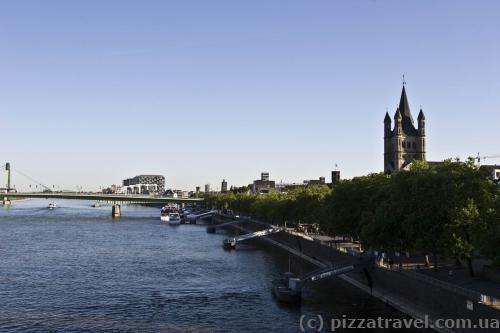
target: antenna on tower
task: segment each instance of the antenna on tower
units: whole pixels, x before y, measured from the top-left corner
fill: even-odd
[[[403,84],[404,87],[406,84],[405,77],[404,73],[402,76],[403,80],[402,84]]]

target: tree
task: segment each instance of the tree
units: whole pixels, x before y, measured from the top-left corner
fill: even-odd
[[[345,180],[339,183],[335,188],[332,194],[328,199],[328,225],[327,230],[338,235],[348,235],[359,240],[361,234],[366,234],[366,230],[374,227],[368,225],[374,222],[376,208],[382,201],[387,192],[385,190],[387,185],[389,184],[390,178],[382,174],[369,174],[371,175],[360,177],[356,177],[351,180]],[[370,242],[368,237],[363,240]],[[362,233],[363,227],[367,229]]]

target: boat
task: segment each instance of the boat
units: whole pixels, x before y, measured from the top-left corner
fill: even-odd
[[[294,274],[290,272],[286,272],[279,278],[274,280],[272,286],[272,290],[274,295],[278,301],[285,303],[299,303],[301,299],[302,280]]]
[[[57,208],[57,207],[56,203],[49,203],[48,208],[49,209],[53,209]]]
[[[161,221],[168,222],[170,222],[170,216],[171,214],[175,214],[179,215],[178,212],[177,206],[173,204],[168,204],[162,208],[160,216]],[[179,222],[180,220],[180,215],[179,217]]]
[[[272,292],[280,302],[291,303],[296,303],[300,302],[301,296],[301,291],[304,284],[309,281],[314,282],[324,279],[353,271],[355,267],[352,265],[345,265],[347,266],[328,267],[319,269],[309,273],[303,277],[299,277],[290,272],[284,273],[281,278],[273,280]]]
[[[98,202],[95,203],[91,206],[94,208],[96,208],[100,206]]]
[[[181,218],[179,213],[170,213],[168,223],[171,225],[179,225],[181,222]]]
[[[223,247],[226,251],[227,250],[235,249],[236,245],[236,241],[235,238],[228,238],[230,239],[225,239],[223,242]]]

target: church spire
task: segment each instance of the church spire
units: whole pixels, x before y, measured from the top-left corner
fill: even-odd
[[[384,118],[384,122],[385,124],[389,123],[389,124],[391,123],[391,119],[387,111]]]
[[[403,118],[409,118],[409,119],[413,125],[413,119],[411,114],[407,96],[406,94],[405,85],[404,83],[402,90],[399,106],[399,109],[401,113]]]
[[[424,120],[425,120],[425,116],[421,108],[420,111],[418,115],[418,119],[419,121]]]

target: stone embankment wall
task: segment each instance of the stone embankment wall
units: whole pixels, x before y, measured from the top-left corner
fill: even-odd
[[[478,324],[480,319],[493,318],[500,320],[500,309],[483,303],[485,301],[479,293],[464,289],[414,272],[403,270],[382,268],[375,265],[373,260],[368,260],[346,254],[334,248],[309,239],[283,232],[265,237],[286,246],[280,248],[284,249],[289,248],[289,252],[297,252],[310,258],[309,262],[319,262],[318,265],[338,265],[352,263],[359,269],[340,277],[348,282],[362,289],[392,306],[412,317],[424,319],[426,314],[432,321],[441,318],[463,318],[470,319],[473,324]],[[256,231],[270,226],[261,222],[248,219],[238,225],[237,230]],[[456,329],[450,330],[446,329],[436,330],[442,332],[499,332],[499,328],[483,329]],[[215,216],[212,221],[216,224],[228,221],[229,217]],[[255,241],[265,242],[264,239]],[[472,302],[472,310],[469,308]]]

